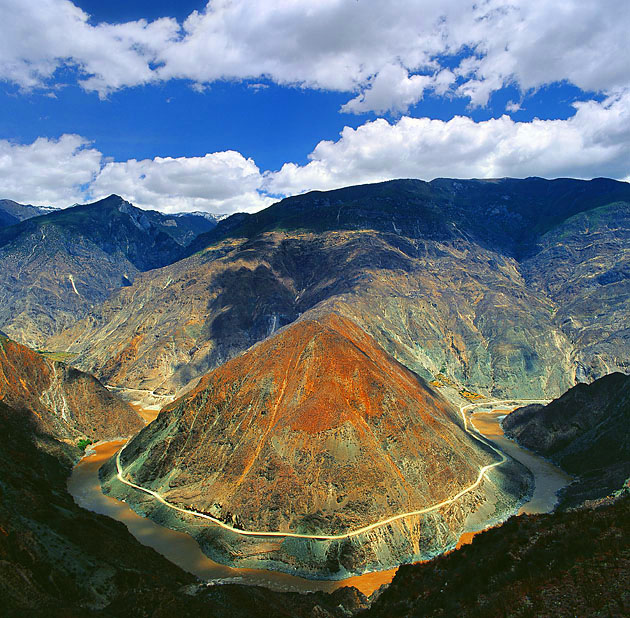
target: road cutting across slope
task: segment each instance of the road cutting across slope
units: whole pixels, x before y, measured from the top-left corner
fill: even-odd
[[[210,515],[174,505],[163,498],[159,493],[143,487],[125,479],[121,461],[121,455],[125,447],[118,452],[116,457],[117,479],[128,486],[152,496],[160,503],[176,511],[199,518],[204,519],[225,529],[242,536],[296,538],[323,541],[341,540],[356,536],[387,525],[404,518],[430,513],[450,504],[479,486],[489,470],[501,465],[507,461],[507,456],[479,433],[475,428],[470,430],[466,413],[471,408],[511,404],[548,403],[549,400],[538,399],[536,400],[507,399],[467,404],[458,408],[464,423],[464,428],[470,435],[490,448],[499,456],[500,460],[488,465],[481,467],[476,481],[450,498],[441,502],[425,508],[396,515],[348,532],[336,535],[330,535],[272,531],[260,531],[239,529],[224,522]]]

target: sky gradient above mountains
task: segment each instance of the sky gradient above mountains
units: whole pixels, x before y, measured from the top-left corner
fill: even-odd
[[[0,8],[0,176],[4,197],[21,202],[67,206],[117,193],[141,207],[166,211],[199,210],[226,212],[258,210],[285,195],[394,178],[557,176],[630,178],[630,43],[627,35],[630,5],[612,0],[524,1],[399,0],[382,4],[363,0],[270,0],[255,3],[239,0],[169,2],[69,0],[7,0]]]

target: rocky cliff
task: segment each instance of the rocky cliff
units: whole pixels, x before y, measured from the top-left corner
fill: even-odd
[[[627,370],[627,280],[623,275],[623,261],[630,250],[628,210],[630,186],[613,181],[540,180],[456,181],[444,179],[432,182],[398,181],[292,197],[254,215],[235,215],[192,243],[198,252],[168,267],[139,276],[133,286],[121,290],[68,330],[48,342],[49,347],[75,353],[77,365],[117,387],[146,389],[147,394],[174,394],[194,384],[195,379],[309,311],[315,316],[334,309],[361,326],[398,360],[426,379],[493,396],[557,397],[581,378],[594,379],[613,370]]]

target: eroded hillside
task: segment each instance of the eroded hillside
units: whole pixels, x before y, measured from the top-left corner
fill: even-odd
[[[307,312],[314,318],[333,309],[363,327],[395,358],[425,378],[483,394],[529,397],[557,396],[581,378],[593,379],[614,370],[627,371],[626,301],[628,294],[624,266],[630,243],[627,212],[630,195],[629,185],[601,179],[593,181],[546,180],[454,181],[442,179],[433,182],[397,181],[290,198],[254,215],[235,215],[195,241],[197,253],[172,265],[145,273],[48,344],[51,348],[77,353],[76,363],[115,387],[141,389],[133,398],[176,394],[193,385],[196,379]]]
[[[39,432],[62,440],[75,441],[80,438],[100,440],[132,435],[145,425],[139,415],[124,402],[113,395],[95,378],[63,363],[49,360],[26,347],[5,338],[0,338],[0,401],[12,408],[28,415]]]

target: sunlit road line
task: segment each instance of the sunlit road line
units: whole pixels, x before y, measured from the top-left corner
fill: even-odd
[[[464,424],[464,429],[473,437],[492,449],[501,459],[480,469],[478,477],[475,482],[452,497],[429,507],[396,515],[355,530],[346,533],[335,535],[311,534],[284,532],[257,531],[238,529],[210,515],[179,507],[167,501],[158,493],[131,482],[124,478],[120,457],[126,445],[116,455],[117,479],[128,486],[152,496],[160,503],[176,511],[199,518],[207,520],[227,530],[243,536],[266,537],[296,538],[323,541],[341,540],[356,536],[387,525],[404,518],[430,513],[450,504],[479,486],[485,477],[488,471],[505,463],[508,459],[505,454],[488,441],[475,429],[471,431],[468,427],[468,420],[465,414],[467,410],[475,407],[499,405],[510,403],[544,403],[550,401],[541,399],[529,400],[508,399],[468,404],[459,408]]]

